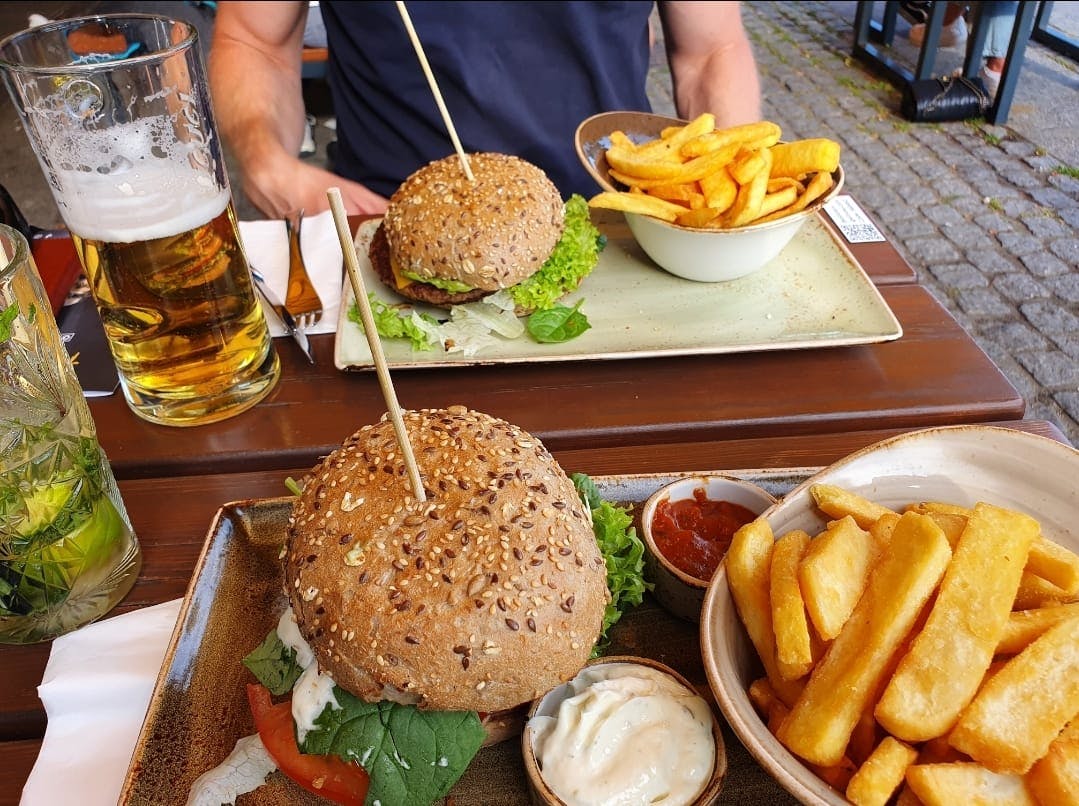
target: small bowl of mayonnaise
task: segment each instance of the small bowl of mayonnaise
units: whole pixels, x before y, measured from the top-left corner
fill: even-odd
[[[669,667],[646,657],[612,656],[591,661],[575,678],[533,701],[522,736],[522,750],[533,801],[544,806],[611,805],[662,802],[667,806],[700,806],[717,803],[728,764],[719,721],[709,705],[685,678]]]

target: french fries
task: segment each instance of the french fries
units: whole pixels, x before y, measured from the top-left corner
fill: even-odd
[[[876,543],[856,523],[853,517],[847,516],[830,524],[827,529],[810,543],[798,573],[808,613],[819,635],[827,641],[837,636],[861,597],[865,587],[870,564],[876,555]]]
[[[987,681],[958,721],[949,738],[952,745],[995,772],[1025,774],[1048,750],[1050,745],[1069,721],[1079,712],[1079,618],[1073,617],[1052,627]]]
[[[917,750],[888,735],[853,775],[846,789],[847,798],[857,806],[884,806],[903,782],[907,770],[917,757]]]
[[[877,720],[893,735],[907,741],[924,741],[943,734],[953,726],[960,713],[975,696],[1006,626],[1031,542],[1039,533],[1038,522],[1026,515],[978,503],[958,541],[927,622],[900,663],[876,708]]]
[[[1079,556],[1041,533],[1041,525],[1029,515],[982,502],[970,507],[923,501],[892,509],[834,485],[815,485],[809,492],[818,510],[832,520],[815,537],[795,529],[770,546],[764,544],[771,527],[759,518],[752,531],[757,580],[753,602],[743,596],[737,612],[758,630],[753,644],[769,651],[765,677],[750,686],[752,702],[770,731],[813,772],[857,806],[899,804],[1015,803],[1036,806],[1079,802],[1079,595],[1073,589]],[[830,628],[821,631],[813,607],[845,611],[851,598],[857,603]],[[781,699],[775,681],[792,688]],[[805,612],[796,610],[800,592]],[[771,635],[761,633],[771,621]]]
[[[623,192],[604,191],[588,201],[592,207],[639,213],[691,228],[731,228],[777,219],[802,211],[834,186],[833,174],[839,166],[840,145],[833,140],[817,138],[780,143],[781,128],[773,122],[765,121],[715,130],[715,117],[704,113],[684,125],[665,128],[658,139],[635,145],[623,131],[612,132],[605,156],[611,177],[629,189]],[[681,209],[675,212],[665,205],[651,205],[637,197],[657,198]]]
[[[926,516],[909,513],[902,517],[889,544],[847,624],[810,675],[804,691],[792,707],[790,715],[780,726],[777,736],[791,751],[813,763],[828,766],[836,764],[842,759],[854,728],[862,712],[876,693],[888,664],[943,575],[951,555],[951,550],[940,529]]]

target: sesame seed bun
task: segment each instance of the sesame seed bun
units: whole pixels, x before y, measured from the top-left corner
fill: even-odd
[[[431,163],[411,174],[391,197],[383,221],[392,268],[425,277],[459,281],[481,291],[492,292],[518,284],[540,269],[561,237],[564,225],[563,201],[557,188],[540,168],[520,158],[498,153],[477,153],[468,156],[474,181],[469,181],[456,154]],[[396,291],[409,297],[409,285]]]
[[[430,709],[492,712],[511,709],[572,678],[586,662],[599,633],[607,600],[606,568],[592,531],[590,517],[568,477],[540,442],[519,427],[461,406],[406,412],[402,415],[426,490],[427,502],[415,500],[390,419],[362,428],[312,470],[289,520],[285,573],[287,591],[301,631],[323,670],[344,688],[369,701],[392,700]]]

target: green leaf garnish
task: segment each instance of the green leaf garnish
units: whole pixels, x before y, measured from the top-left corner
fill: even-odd
[[[528,317],[527,330],[536,341],[542,343],[560,343],[568,341],[579,336],[591,327],[587,317],[578,311],[583,303],[583,298],[572,308],[562,305],[557,305],[551,308],[535,312]]]
[[[575,194],[566,201],[564,208],[564,228],[562,236],[545,263],[538,271],[522,282],[508,289],[519,309],[531,311],[540,311],[551,307],[566,294],[576,289],[582,281],[596,266],[599,254],[606,245],[606,237],[601,234],[592,223],[587,202],[582,196]]]
[[[609,643],[609,630],[629,608],[639,605],[643,600],[643,594],[653,586],[644,579],[644,544],[636,533],[629,510],[603,500],[596,485],[586,474],[575,473],[570,476],[582,500],[592,513],[594,534],[607,566],[607,585],[612,597],[605,610],[600,638],[593,651],[593,657],[600,655]]]
[[[411,307],[403,310],[391,306],[377,299],[370,291],[368,297],[377,332],[383,338],[409,338],[413,350],[431,350],[438,343],[412,321]],[[363,330],[363,321],[357,304],[353,302],[348,311],[348,318]],[[421,318],[432,324],[437,324],[437,320],[427,314],[420,314]]]
[[[363,766],[371,778],[366,803],[395,804],[401,806],[427,806],[443,797],[461,776],[481,746],[486,733],[476,712],[421,711],[415,707],[386,702],[368,703],[335,686],[334,695],[340,707],[327,706],[316,720],[317,729],[307,733],[300,748],[303,753],[333,754]]]
[[[275,696],[280,696],[289,692],[304,671],[296,661],[296,653],[282,642],[275,628],[271,630],[261,644],[243,659],[243,663],[266,688]]]

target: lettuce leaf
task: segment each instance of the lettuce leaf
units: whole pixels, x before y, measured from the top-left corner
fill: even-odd
[[[641,604],[644,593],[654,587],[644,579],[644,546],[632,524],[632,517],[628,508],[620,507],[603,500],[598,489],[588,475],[574,472],[570,477],[582,500],[592,513],[594,534],[607,566],[607,582],[611,597],[604,614],[600,638],[592,653],[594,657],[601,655],[609,644],[609,630],[629,608]]]
[[[542,268],[527,279],[509,289],[517,306],[526,310],[544,310],[553,306],[561,297],[577,288],[585,277],[595,268],[600,253],[606,244],[606,237],[600,234],[591,221],[587,202],[582,196],[575,194],[565,202],[565,224],[562,236]]]
[[[409,308],[399,310],[384,303],[369,292],[368,297],[377,332],[382,338],[408,338],[414,350],[432,350],[438,342],[413,321],[414,312]],[[357,324],[363,331],[363,322],[358,306],[354,301],[348,310],[348,319]],[[437,320],[427,314],[420,314],[421,318],[433,325],[437,326]]]
[[[421,711],[415,707],[386,702],[368,703],[335,686],[334,693],[340,708],[328,705],[316,720],[317,729],[307,733],[300,748],[303,753],[330,754],[361,764],[370,776],[370,787],[366,802],[407,806],[426,806],[443,797],[463,773],[481,746],[486,733],[476,712]]]
[[[461,293],[473,290],[473,286],[458,280],[438,278],[439,277],[425,277],[416,272],[402,271],[401,273],[406,277],[415,281],[428,284],[450,293]]]

